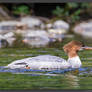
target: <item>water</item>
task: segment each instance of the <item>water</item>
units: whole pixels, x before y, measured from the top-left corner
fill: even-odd
[[[62,46],[66,43],[72,40],[79,40],[85,42],[83,43],[89,46],[92,46],[92,42],[89,40],[85,40],[79,37],[73,37],[75,38],[65,39],[63,42],[59,43],[58,42],[54,43],[49,46],[45,48],[22,48],[24,47],[18,48],[4,48],[0,49],[0,89],[92,89],[92,51],[90,50],[86,51],[82,51],[78,52],[79,55],[82,62],[82,67],[78,69],[71,69],[55,70],[51,71],[43,70],[21,69],[6,69],[3,67],[15,60],[23,59],[24,58],[31,57],[39,55],[48,55],[46,54],[54,55],[65,59],[69,58],[67,56],[62,49]]]
[[[81,75],[87,73],[85,74],[89,73],[87,74],[92,73],[92,68],[85,67],[83,68],[77,68],[79,69],[72,68],[68,69],[54,70],[50,71],[46,70],[40,70],[26,69],[7,69],[3,67],[5,66],[0,66],[0,73],[4,72],[8,73],[7,72],[14,74],[29,74],[33,76],[32,74],[37,75],[37,76],[40,75],[45,75],[49,74],[47,75],[51,74],[52,74],[53,77],[53,74],[62,74],[70,72],[76,72],[76,69],[78,71],[77,74]],[[40,73],[39,74],[39,72],[40,72]],[[52,75],[50,75],[50,76],[51,76]]]

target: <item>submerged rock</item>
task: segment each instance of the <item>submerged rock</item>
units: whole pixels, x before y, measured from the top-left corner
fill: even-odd
[[[81,23],[76,25],[73,30],[74,32],[75,33],[80,35],[84,37],[85,38],[92,38],[92,20],[87,22],[83,22]]]
[[[32,46],[33,47],[43,47],[47,45],[48,45],[48,44],[50,40],[46,31],[42,30],[34,30],[36,31],[33,30],[29,31],[31,30],[28,31],[24,34],[23,35],[24,39],[23,40],[24,43]]]
[[[69,28],[69,24],[65,22],[62,20],[58,20],[53,23],[52,24],[50,23],[46,25],[46,28],[48,28],[48,32],[50,36],[51,39],[58,40],[60,43],[64,37],[64,33],[65,34],[68,32]]]
[[[64,36],[64,34],[66,31],[62,29],[49,29],[48,32],[50,38],[54,40],[52,41],[56,41],[56,40],[60,42],[63,40]]]
[[[10,46],[14,45],[13,44],[13,43],[16,39],[13,32],[11,32],[1,35],[0,36],[0,48]]]
[[[0,39],[0,48],[3,48],[8,46],[9,45],[7,41],[8,40],[2,39]]]

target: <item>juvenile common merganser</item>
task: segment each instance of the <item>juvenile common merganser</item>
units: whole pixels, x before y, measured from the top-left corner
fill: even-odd
[[[67,61],[62,58],[56,56],[48,55],[42,55],[30,58],[26,58],[21,60],[17,60],[7,65],[6,68],[10,68],[13,69],[17,68],[21,68],[26,69],[24,68],[29,69],[36,69],[40,70],[44,69],[53,70],[58,69],[73,68],[80,68],[82,64],[80,59],[77,53],[77,51],[85,49],[92,49],[92,48],[86,47],[84,47],[82,43],[78,41],[72,41],[70,42],[63,47],[64,51],[66,52],[68,56],[68,60]]]

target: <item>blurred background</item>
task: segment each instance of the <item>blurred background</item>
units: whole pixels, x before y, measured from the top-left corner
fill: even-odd
[[[32,48],[47,47],[53,47],[59,48],[69,41],[74,40],[79,40],[83,42],[92,46],[92,40],[91,42],[92,36],[92,3],[14,3],[8,3],[6,4],[0,3],[0,48],[13,47],[28,47]]]

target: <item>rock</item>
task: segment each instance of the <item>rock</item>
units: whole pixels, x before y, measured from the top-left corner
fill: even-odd
[[[2,36],[6,39],[9,38],[10,38],[15,36],[13,32],[9,32],[6,34]]]
[[[20,22],[16,24],[16,30],[23,30],[28,29],[28,25],[22,22]]]
[[[14,44],[13,43],[16,39],[15,34],[12,32],[10,32],[4,35],[4,39],[6,39],[10,47]]]
[[[64,33],[65,33],[67,32],[63,29],[49,29],[48,32],[50,40],[51,39],[53,39],[53,41],[59,40],[57,41],[61,42],[64,37]]]
[[[68,29],[69,31],[69,24],[65,22],[62,20],[58,20],[53,23],[48,23],[46,26],[46,28],[51,29],[51,28],[55,29],[59,29],[64,30],[67,32]]]
[[[69,24],[61,20],[58,20],[53,23],[52,24],[50,23],[46,25],[46,28],[48,28],[48,32],[50,36],[51,39],[54,39],[54,41],[57,40],[61,42],[64,37],[64,33],[65,34],[68,32],[69,28]]]
[[[68,32],[67,30],[69,29],[69,24],[61,20],[58,20],[56,21],[52,24],[50,23],[46,25],[44,23],[42,20],[47,21],[47,19],[40,18],[40,19],[37,17],[29,16],[25,16],[27,17],[23,17],[19,20],[21,21],[12,20],[4,21],[0,22],[0,39],[6,40],[10,47],[11,46],[12,46],[14,41],[16,40],[14,32],[15,33],[19,34],[23,37],[23,41],[24,43],[29,45],[33,47],[43,47],[47,45],[51,42],[53,42],[57,40],[61,42],[64,37],[64,34]],[[47,26],[48,30],[46,30],[48,31],[44,30]]]
[[[9,33],[1,35],[0,36],[0,48],[3,47],[5,47],[10,46],[10,48],[13,44],[13,42],[17,39],[14,37],[14,33],[13,32],[9,32]]]
[[[15,26],[17,22],[15,21],[4,21],[0,22],[0,34],[4,34],[8,32],[13,31],[15,30]]]
[[[24,34],[23,32],[22,36],[25,37],[38,36],[48,36],[48,33],[44,30],[36,30],[31,29],[27,30],[24,30]]]
[[[64,35],[64,38],[73,38],[75,36],[72,34],[68,34]]]
[[[7,47],[8,45],[8,43],[6,39],[0,39],[0,48]]]
[[[13,26],[21,22],[13,20],[7,20],[9,21],[4,21],[0,22],[0,25],[4,26],[2,25],[6,26],[10,25]]]
[[[9,21],[4,21],[0,22],[0,34],[4,34],[10,32],[15,32],[18,28],[19,30],[21,26],[22,31],[24,29],[26,28],[24,28],[26,24],[18,21],[12,20],[7,20]]]
[[[80,35],[84,37],[85,38],[92,38],[92,21],[87,21],[89,22],[83,22],[79,24],[76,25],[73,30],[74,32],[75,33]]]
[[[7,41],[9,45],[9,47],[12,47],[14,42],[16,39],[15,37],[10,37],[12,38],[7,38]]]
[[[32,31],[28,31],[24,34],[23,35],[24,39],[23,40],[24,43],[29,45],[33,47],[43,47],[49,44],[50,39],[49,38],[47,32],[43,30],[38,30],[34,31],[30,30]]]
[[[12,20],[10,21],[4,21],[0,22],[0,34],[4,34],[10,32],[15,32],[20,29],[20,30],[24,30],[27,29],[27,25],[24,23],[18,21]]]
[[[49,23],[50,24],[46,24],[46,28],[50,29],[50,27],[51,29],[53,24]]]
[[[16,34],[21,35],[25,34],[27,31],[28,30],[24,30],[18,29],[15,31]]]
[[[66,30],[62,29],[48,29],[48,32],[52,34],[54,33],[55,34],[65,34],[66,32]]]
[[[26,44],[27,44],[33,47],[45,47],[47,44],[48,46],[49,40],[47,37],[42,37],[38,36],[40,37],[28,37],[24,38],[23,42]]]
[[[53,28],[56,29],[60,29],[69,30],[69,24],[62,20],[58,20],[53,23]]]
[[[35,17],[31,16],[25,16],[27,17],[23,17],[21,18],[21,22],[22,22],[28,25],[29,28],[33,28],[37,27],[44,28],[44,23],[39,19]]]

